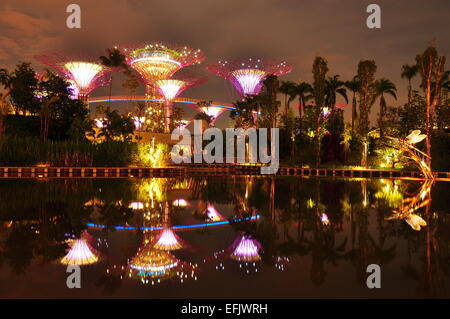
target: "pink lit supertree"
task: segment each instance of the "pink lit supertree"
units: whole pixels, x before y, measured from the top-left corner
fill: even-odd
[[[80,55],[68,54],[56,51],[51,51],[35,56],[36,60],[58,71],[58,74],[66,78],[73,88],[73,92],[82,100],[86,100],[89,93],[97,87],[105,85],[109,83],[109,79],[105,75],[116,70],[114,69],[106,67],[98,63],[96,58]]]
[[[155,83],[159,80],[165,80],[169,79],[178,71],[184,67],[201,63],[204,59],[204,55],[200,49],[193,49],[186,46],[181,46],[158,42],[152,43],[143,43],[117,46],[125,55],[127,64],[136,70],[141,76],[147,87],[147,95],[154,98],[158,92],[154,90],[156,87]]]
[[[208,80],[204,77],[195,77],[188,75],[174,75],[173,78],[156,80],[153,84],[155,87],[164,98],[165,102],[164,114],[165,120],[165,130],[168,134],[173,112],[173,102],[175,98],[179,95],[185,90],[191,87],[202,83]]]
[[[241,98],[247,95],[255,95],[259,93],[262,87],[262,82],[268,75],[272,74],[277,76],[281,76],[291,71],[293,67],[286,63],[287,62],[280,61],[257,59],[247,58],[249,59],[220,60],[207,66],[208,71],[214,74],[222,77],[231,82],[232,84],[238,92]]]

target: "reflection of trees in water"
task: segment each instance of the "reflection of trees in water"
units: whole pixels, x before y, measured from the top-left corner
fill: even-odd
[[[233,206],[234,218],[260,214],[261,218],[256,222],[250,221],[231,224],[234,229],[254,238],[262,246],[259,252],[262,264],[273,266],[281,256],[311,258],[310,276],[313,283],[319,285],[324,283],[330,268],[343,262],[350,262],[355,270],[358,283],[364,285],[367,277],[366,266],[374,262],[382,267],[398,256],[395,243],[404,238],[408,246],[408,256],[402,269],[407,278],[417,281],[418,293],[422,296],[442,296],[446,294],[445,281],[450,274],[449,233],[450,218],[444,209],[447,205],[448,189],[438,184],[433,187],[433,201],[403,201],[416,193],[421,194],[422,190],[417,191],[417,183],[390,181],[361,181],[264,177],[223,177],[215,176],[181,180],[177,179],[159,180],[69,180],[34,181],[16,180],[0,181],[0,191],[6,200],[0,201],[0,262],[8,265],[17,273],[24,273],[34,258],[48,263],[65,255],[67,234],[78,237],[84,229],[87,221],[109,226],[118,225],[132,225],[137,227],[143,225],[146,217],[157,219],[158,226],[163,224],[161,200],[169,188],[181,189],[188,188],[192,190],[192,200],[202,200],[204,207],[199,213],[205,215],[207,205],[229,204]],[[415,232],[407,223],[385,220],[394,210],[403,218],[402,207],[407,211],[414,206],[419,206],[413,213],[423,218],[427,226]],[[118,277],[113,274],[99,279],[99,285],[108,289],[120,288]],[[171,205],[171,224],[182,224],[182,208]],[[144,203],[145,210],[134,210],[128,205],[136,199]],[[107,238],[114,228],[105,227],[101,236]],[[135,251],[123,251],[124,259],[132,256]],[[155,202],[151,206],[150,194]],[[108,246],[104,252],[108,256]],[[104,263],[111,263],[107,258]]]

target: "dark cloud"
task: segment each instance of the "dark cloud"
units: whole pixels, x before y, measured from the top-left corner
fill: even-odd
[[[395,1],[381,0],[376,1],[382,8],[382,29],[370,31],[365,25],[367,5],[374,1],[356,0],[323,0],[319,1],[279,0],[229,0],[225,1],[197,0],[151,0],[102,0],[94,1],[83,0],[63,1],[59,0],[31,1],[3,0],[0,6],[0,65],[11,66],[19,60],[30,60],[32,55],[47,49],[63,49],[99,55],[106,48],[119,43],[161,40],[201,48],[207,56],[206,63],[222,57],[260,57],[286,60],[294,66],[294,70],[285,79],[311,81],[311,66],[314,55],[323,55],[329,62],[330,74],[340,74],[344,78],[350,78],[355,74],[358,61],[363,58],[375,59],[378,65],[378,77],[388,77],[396,83],[399,89],[400,102],[404,101],[406,94],[406,82],[400,78],[401,64],[413,63],[415,55],[423,50],[431,39],[436,39],[439,51],[448,56],[450,49],[448,33],[450,17],[450,0],[399,0]],[[234,97],[225,83],[211,76],[211,81],[199,87],[190,89],[185,95],[229,101]],[[69,30],[65,25],[66,16],[65,7],[71,3],[78,3],[82,9],[82,30]],[[120,85],[116,84],[116,91],[120,90]],[[198,68],[203,73],[205,68]]]

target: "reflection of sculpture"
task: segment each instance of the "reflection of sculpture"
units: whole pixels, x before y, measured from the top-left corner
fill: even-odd
[[[70,240],[69,244],[70,248],[66,256],[63,257],[60,262],[65,265],[79,265],[79,266],[92,264],[97,263],[99,259],[98,254],[89,244],[85,235],[82,235],[80,239]]]
[[[172,228],[170,228],[169,211],[170,210],[169,203],[165,202],[164,205],[164,216],[163,229],[159,235],[158,235],[156,240],[153,245],[153,248],[161,250],[176,250],[182,248],[183,244],[181,240],[178,235],[174,232]]]
[[[428,163],[431,159],[428,155],[413,146],[428,137],[424,134],[420,134],[420,130],[415,130],[404,139],[401,139],[389,137],[388,138],[394,141],[395,145],[394,147],[402,152],[406,158],[412,159],[419,168],[423,174],[425,179],[434,179],[434,176]]]
[[[394,215],[393,215],[386,220],[399,219],[404,219],[414,230],[419,231],[423,227],[427,225],[426,221],[422,219],[419,215],[413,213],[417,211],[417,210],[429,204],[431,201],[430,193],[434,180],[426,180],[421,186],[419,190],[414,196],[404,199],[402,204],[399,209],[394,211]]]

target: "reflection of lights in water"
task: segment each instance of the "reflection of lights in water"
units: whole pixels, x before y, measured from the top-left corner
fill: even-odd
[[[290,261],[288,257],[277,256],[276,258],[275,256],[275,267],[277,270],[284,271],[285,269],[285,265],[287,265]]]
[[[330,221],[326,213],[322,213],[321,218],[321,222],[324,223],[322,224],[326,226],[330,225]]]
[[[405,220],[412,229],[416,231],[420,231],[422,227],[428,226],[426,222],[421,216],[413,213],[419,209],[431,203],[431,197],[429,197],[434,181],[433,179],[429,180],[425,180],[421,187],[415,196],[409,197],[404,199],[398,210],[394,210],[393,215],[385,219],[388,220],[401,219]]]
[[[143,284],[147,284],[151,283],[153,285],[160,282],[165,279],[176,278],[182,283],[187,279],[192,279],[196,280],[198,279],[196,274],[197,266],[192,264],[181,261],[167,251],[153,249],[150,245],[145,245],[132,259],[129,265],[129,271],[128,278],[138,278]]]
[[[153,247],[156,249],[161,250],[176,250],[182,248],[183,246],[180,239],[178,237],[173,231],[172,229],[168,228],[167,228],[162,231]]]
[[[173,205],[176,206],[180,207],[184,207],[188,206],[188,202],[184,199],[177,199],[173,201]]]
[[[212,204],[208,204],[206,210],[207,218],[212,221],[217,221],[224,220],[224,218],[215,208]]]
[[[260,247],[261,247],[260,243],[256,240],[246,235],[242,235],[238,240],[237,245],[233,244],[235,247],[233,253],[229,256],[233,259],[240,261],[245,261],[250,262],[259,261],[261,258],[259,254]]]
[[[419,231],[421,230],[421,226],[423,227],[427,226],[427,224],[425,220],[421,217],[419,215],[413,214],[411,214],[405,217],[405,221],[411,226],[411,228],[417,231]]]
[[[141,202],[132,202],[129,206],[129,208],[132,208],[134,210],[140,210],[144,209],[144,204]]]
[[[94,250],[87,242],[84,238],[79,239],[70,240],[70,247],[69,251],[66,256],[61,259],[61,263],[65,265],[79,265],[79,266],[92,264],[97,263],[99,259]]]

